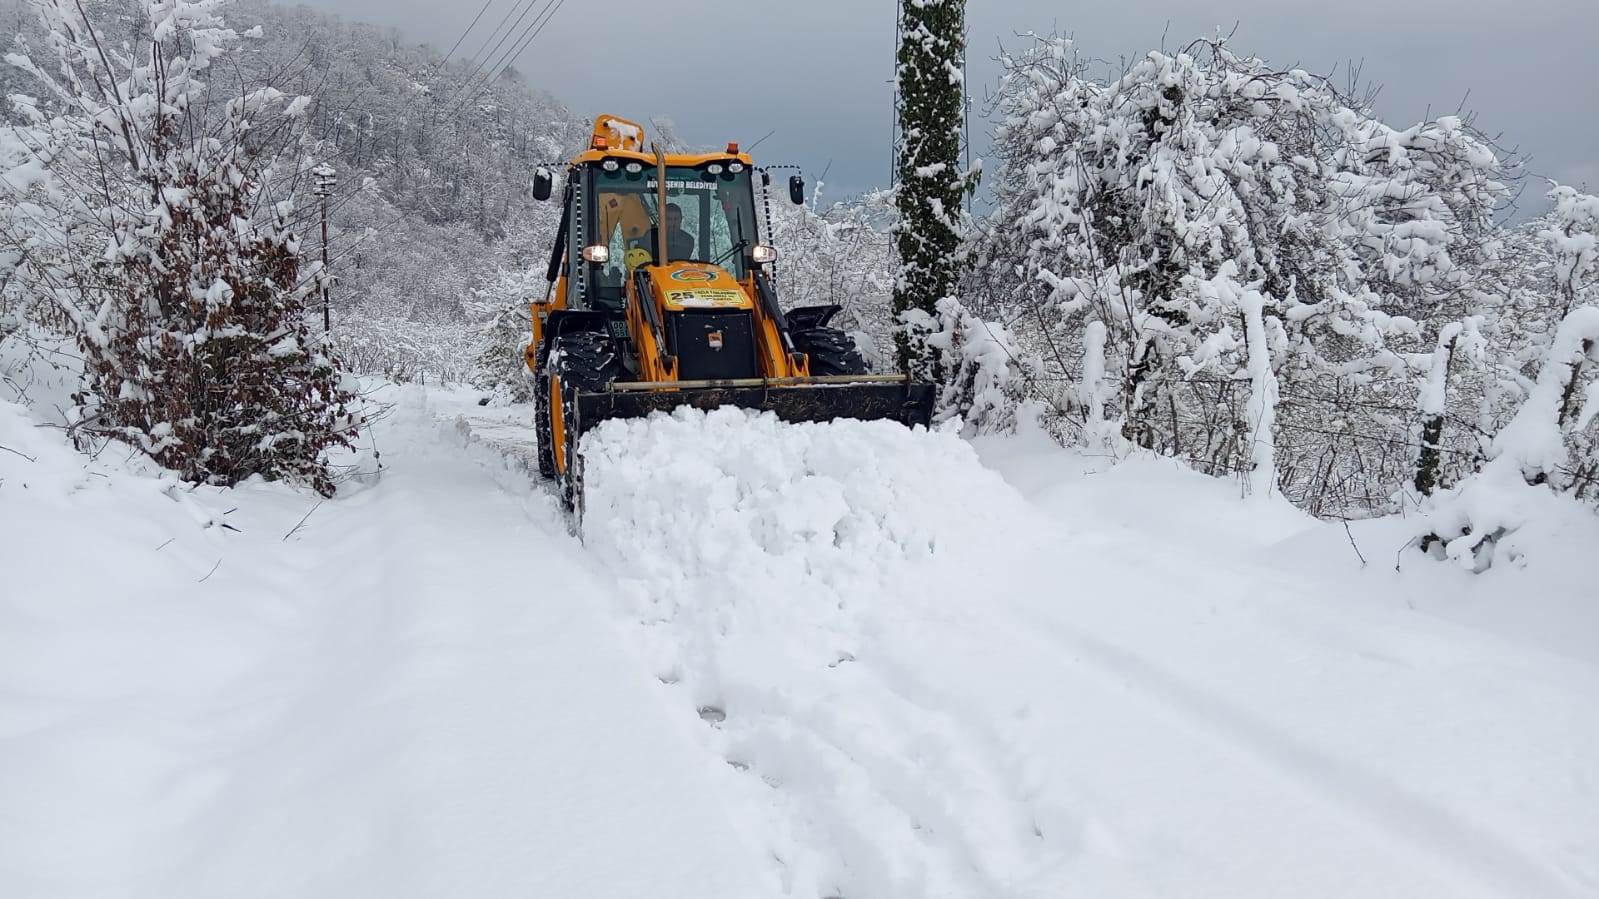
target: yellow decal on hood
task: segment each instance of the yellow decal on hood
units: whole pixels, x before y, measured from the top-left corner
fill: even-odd
[[[691,289],[670,289],[666,291],[666,301],[668,305],[684,308],[710,308],[739,307],[747,305],[747,299],[742,290],[730,288],[699,287]]]

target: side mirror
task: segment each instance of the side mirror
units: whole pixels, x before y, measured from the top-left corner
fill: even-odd
[[[797,174],[790,177],[788,186],[790,201],[798,206],[805,202],[805,187],[803,177]]]
[[[546,201],[551,197],[553,186],[553,177],[549,170],[541,167],[536,172],[533,179],[532,188],[533,197],[539,201]]]

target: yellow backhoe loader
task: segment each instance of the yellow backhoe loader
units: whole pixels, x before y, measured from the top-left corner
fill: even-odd
[[[726,405],[772,411],[784,420],[889,419],[912,425],[930,422],[934,388],[897,374],[873,374],[847,334],[827,325],[839,306],[781,309],[771,277],[777,253],[763,232],[770,174],[732,143],[721,153],[667,154],[653,145],[646,151],[644,130],[636,123],[605,114],[596,120],[588,147],[567,163],[562,216],[548,268],[546,297],[532,304],[532,338],[525,359],[535,378],[540,473],[558,480],[564,501],[581,515],[583,467],[577,451],[582,433],[605,419],[643,416],[685,405],[705,409]],[[554,174],[541,168],[532,189],[540,201],[552,196]],[[789,180],[790,200],[803,203],[804,182],[797,174]]]

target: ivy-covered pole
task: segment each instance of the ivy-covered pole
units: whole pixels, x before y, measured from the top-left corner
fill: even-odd
[[[896,318],[896,349],[901,370],[923,380],[940,380],[938,357],[926,339],[937,326],[937,302],[953,293],[957,277],[958,224],[965,182],[958,165],[963,119],[964,0],[902,0],[896,75],[897,109],[901,136],[896,201],[900,218],[895,228],[899,262],[893,301]]]

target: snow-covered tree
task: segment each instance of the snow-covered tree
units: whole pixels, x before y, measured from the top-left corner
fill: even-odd
[[[524,360],[525,351],[531,337],[531,302],[544,297],[547,286],[542,272],[519,270],[499,272],[495,279],[476,291],[468,309],[474,318],[485,323],[482,327],[485,338],[472,378],[474,384],[491,392],[492,397],[500,402],[525,403],[533,400],[533,382]]]
[[[899,219],[894,226],[900,266],[895,286],[893,308],[897,316],[896,351],[901,370],[935,382],[941,380],[937,355],[927,339],[937,329],[938,301],[953,295],[958,275],[957,251],[961,241],[961,202],[967,183],[958,165],[964,117],[963,78],[965,0],[915,0],[902,4],[896,76],[897,110],[902,141],[897,162]]]
[[[1261,468],[1281,459],[1273,431],[1297,426],[1294,409],[1274,410],[1281,395],[1325,400],[1348,388],[1392,391],[1379,399],[1414,409],[1442,327],[1477,312],[1473,273],[1492,254],[1493,211],[1506,196],[1497,155],[1460,117],[1446,117],[1397,130],[1319,77],[1236,54],[1220,40],[1197,41],[1178,54],[1151,52],[1108,83],[1092,78],[1064,38],[1038,38],[1022,52],[1004,55],[995,144],[995,211],[983,225],[970,284],[979,308],[1004,320],[1044,360],[1059,388],[1048,400],[1076,431],[1089,427],[1082,386],[1086,325],[1103,325],[1103,366],[1096,374],[1101,420],[1115,423],[1127,444],[1189,459],[1212,473],[1245,472],[1262,489],[1277,477]]]
[[[46,47],[7,56],[8,61],[33,76],[43,98],[14,95],[11,102],[29,124],[12,129],[8,149],[9,176],[5,239],[16,251],[7,258],[24,291],[49,299],[69,320],[85,359],[84,388],[77,396],[77,433],[122,439],[194,482],[232,484],[252,475],[302,480],[326,495],[334,490],[324,451],[348,443],[358,422],[343,375],[308,329],[303,304],[316,281],[288,224],[294,203],[274,177],[274,157],[292,140],[308,102],[270,87],[213,95],[202,79],[237,46],[239,36],[217,16],[218,0],[140,0],[137,44],[113,45],[87,10],[71,0],[39,0]]]
[[[1029,380],[1036,375],[1037,363],[1023,354],[1013,336],[1003,325],[983,320],[952,297],[939,301],[938,327],[927,339],[936,353],[943,380],[935,409],[936,417],[942,420],[960,416],[972,434],[1013,431],[1028,394]]]
[[[821,207],[822,185],[818,186],[811,203],[797,206],[780,202],[771,207],[771,241],[782,255],[775,267],[775,282],[780,302],[787,308],[835,303],[843,308],[833,324],[848,331],[874,369],[882,371],[894,368],[894,322],[891,308],[895,271],[892,226],[894,214],[891,191],[876,191],[846,202]]]
[[[1538,234],[1549,246],[1553,260],[1554,307],[1561,311],[1560,323],[1548,347],[1538,376],[1522,409],[1500,437],[1522,449],[1521,470],[1531,483],[1544,483],[1580,498],[1599,494],[1599,375],[1589,363],[1599,362],[1599,198],[1557,184],[1547,194],[1555,206],[1548,226]],[[1524,432],[1543,436],[1520,439],[1517,435]]]

